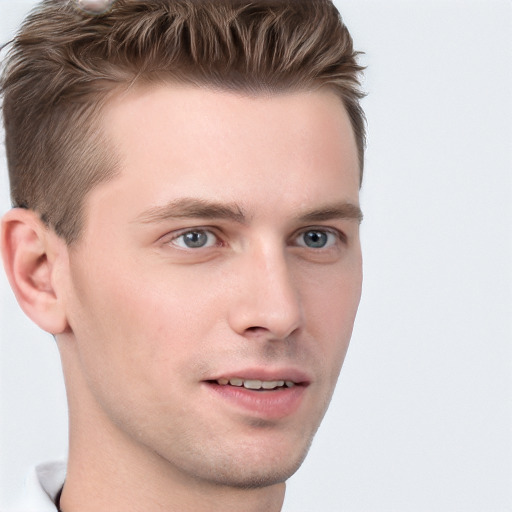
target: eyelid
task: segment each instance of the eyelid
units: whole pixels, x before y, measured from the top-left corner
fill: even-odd
[[[185,250],[190,250],[197,251],[203,249],[209,249],[218,246],[218,243],[221,242],[221,238],[214,228],[205,226],[194,226],[173,231],[165,235],[161,238],[163,245],[170,245],[178,249]],[[214,236],[217,243],[203,247],[194,248],[188,247],[181,247],[174,243],[177,240],[181,237],[189,233],[193,233],[194,232],[202,232],[210,234]]]
[[[305,233],[311,231],[315,231],[324,232],[332,235],[336,237],[341,243],[346,244],[347,242],[347,238],[346,234],[342,231],[338,229],[331,226],[326,226],[318,225],[316,226],[309,226],[305,228],[302,228],[298,231],[292,236],[292,240],[296,240]],[[313,250],[319,251],[325,248],[319,248]],[[308,247],[304,245],[299,245],[299,247]]]
[[[162,244],[171,246],[178,249],[186,250],[198,251],[202,249],[209,249],[226,245],[223,239],[223,234],[219,232],[218,228],[210,226],[199,225],[197,226],[191,226],[171,231],[160,238]],[[300,229],[294,232],[290,239],[293,245],[299,247],[308,248],[318,252],[329,249],[332,245],[325,248],[310,248],[302,244],[297,244],[297,239],[305,233],[309,231],[316,231],[323,232],[335,236],[337,240],[343,244],[347,244],[347,235],[339,229],[332,226],[318,225],[312,225]],[[185,234],[193,232],[205,232],[214,236],[216,240],[215,244],[204,247],[195,248],[181,247],[174,243],[172,243]]]

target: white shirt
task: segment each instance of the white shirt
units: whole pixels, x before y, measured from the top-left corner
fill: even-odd
[[[56,497],[64,483],[66,472],[66,461],[56,461],[41,464],[32,469],[26,480],[26,492],[19,509],[20,512],[56,512],[57,508],[55,504]]]

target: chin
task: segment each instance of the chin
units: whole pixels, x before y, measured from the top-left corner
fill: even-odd
[[[252,489],[261,488],[283,483],[291,477],[299,468],[307,455],[312,439],[311,437],[299,450],[282,449],[267,447],[258,451],[254,447],[242,446],[236,455],[225,459],[218,466],[211,465],[212,470],[204,477],[216,485],[242,489]],[[204,464],[203,469],[208,468]]]

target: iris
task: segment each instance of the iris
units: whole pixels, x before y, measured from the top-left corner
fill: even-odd
[[[312,248],[323,248],[327,244],[328,240],[328,234],[322,231],[308,231],[303,234],[303,239],[306,246]]]

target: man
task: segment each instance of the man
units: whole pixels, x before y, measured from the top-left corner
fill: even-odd
[[[278,511],[282,507],[286,480],[299,468],[327,407],[347,349],[360,296],[361,271],[359,190],[363,166],[364,134],[356,57],[349,34],[330,0],[262,0],[255,2],[236,0],[119,0],[114,3],[45,0],[27,20],[13,43],[2,80],[4,118],[13,208],[2,219],[2,249],[7,275],[21,307],[30,318],[56,338],[63,365],[70,415],[69,457],[65,482],[53,480],[52,505],[64,511]]]

